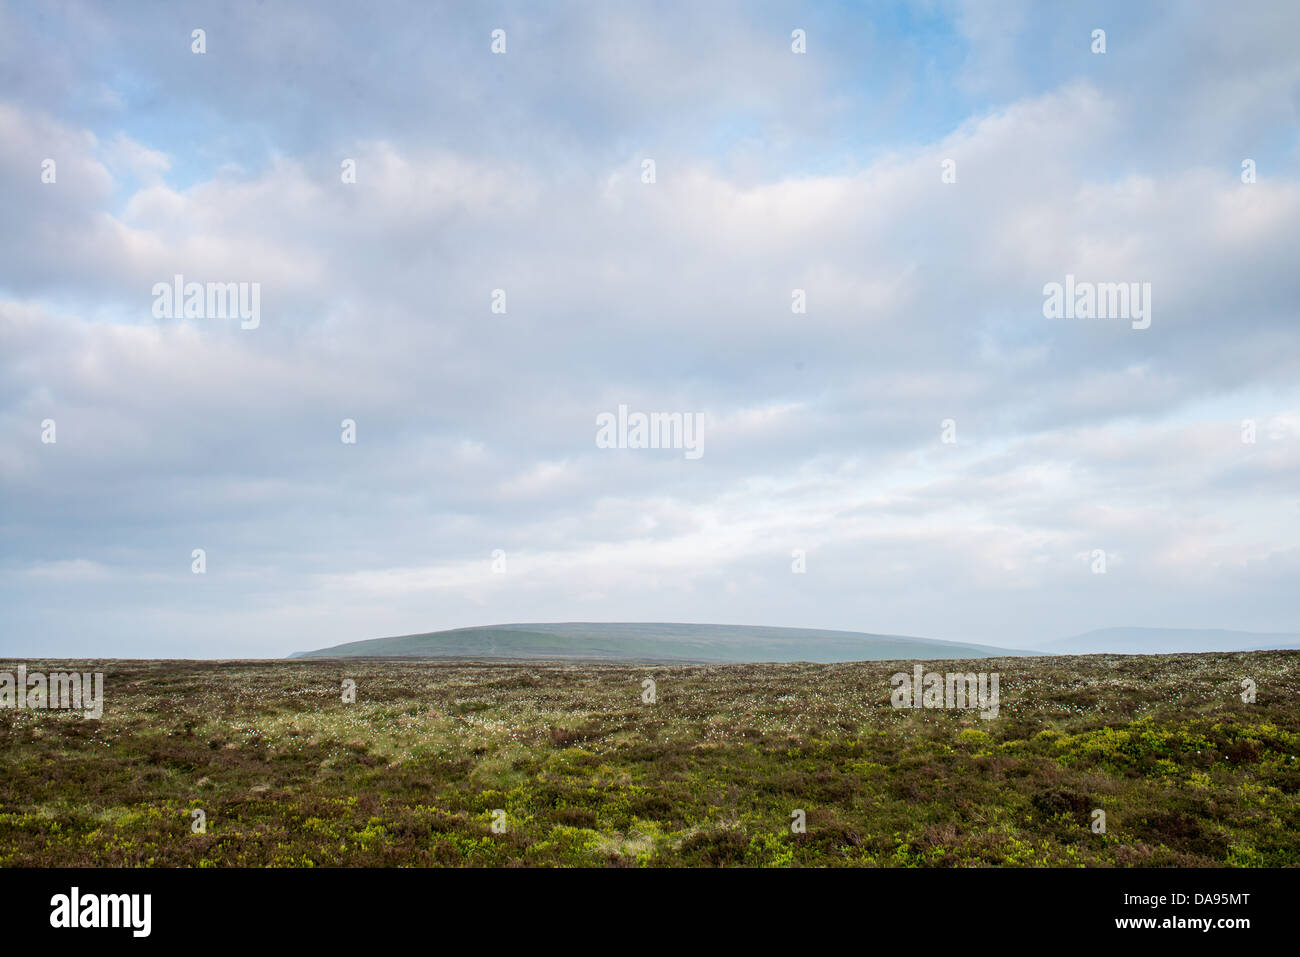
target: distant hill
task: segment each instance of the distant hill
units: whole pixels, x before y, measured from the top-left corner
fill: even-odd
[[[822,663],[865,660],[922,660],[1034,655],[1033,651],[1018,651],[990,646],[901,636],[826,630],[757,626],[669,623],[606,623],[572,622],[505,624],[365,640],[295,654],[290,657],[390,657],[413,658],[550,659],[724,663],[808,661]]]
[[[1045,654],[1156,654],[1291,649],[1300,648],[1300,633],[1258,633],[1217,629],[1186,629],[1121,627],[1095,630],[1076,636],[1035,645],[1035,650]]]

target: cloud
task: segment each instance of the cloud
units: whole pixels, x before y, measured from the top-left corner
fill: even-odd
[[[1119,624],[1296,629],[1280,583],[1297,565],[1297,317],[1300,180],[1277,144],[1295,74],[1279,34],[1297,36],[1293,18],[1255,8],[1207,44],[1240,103],[1210,103],[1203,123],[1151,119],[1185,107],[1201,66],[1179,61],[1178,38],[1204,32],[1176,10],[1154,25],[1108,17],[1112,60],[1065,59],[1045,74],[1024,45],[1074,44],[1082,13],[1058,22],[1032,7],[997,15],[934,5],[896,34],[883,22],[810,23],[807,60],[788,53],[789,16],[761,6],[592,16],[582,8],[506,10],[511,53],[491,60],[486,23],[442,20],[440,57],[421,56],[420,12],[400,33],[311,5],[208,7],[210,61],[190,54],[173,15],[87,8],[70,50],[94,39],[96,54],[55,61],[47,107],[19,83],[0,104],[0,161],[8,226],[0,243],[0,554],[0,600],[15,610],[0,651],[145,653],[273,654],[362,637],[492,621],[588,618],[731,621],[861,629],[1005,643]],[[1043,285],[1066,277],[1153,285],[1153,324],[1042,318]],[[220,318],[155,320],[151,288],[180,274],[193,281],[259,282],[264,316],[257,331]],[[705,414],[704,455],[596,447],[595,417],[618,407]],[[917,101],[919,127],[853,84],[855,42],[879,52],[899,105]],[[1259,183],[1242,184],[1238,154],[1267,156]],[[881,120],[880,141],[866,148],[851,126],[868,115]],[[116,90],[112,110],[79,102],[75,88]],[[934,61],[918,74],[918,31],[933,31]],[[1100,547],[1114,559],[1103,577],[1078,558]],[[40,182],[40,157],[58,155],[58,183]],[[190,573],[191,549],[208,551],[207,575]],[[1242,418],[1261,423],[1255,445],[1241,442]],[[808,574],[791,574],[792,550],[807,552]],[[643,158],[657,160],[656,183],[641,183]],[[356,421],[357,443],[340,442],[343,419]],[[357,183],[341,182],[342,160],[356,160]],[[491,571],[493,550],[508,554],[508,572]],[[57,422],[57,443],[41,442],[44,420]]]
[[[63,582],[95,582],[107,580],[110,576],[108,569],[100,563],[83,559],[72,559],[60,561],[38,563],[26,569],[26,575],[30,578],[42,581]]]

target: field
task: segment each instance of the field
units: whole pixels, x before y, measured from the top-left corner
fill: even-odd
[[[987,720],[962,710],[895,710],[890,703],[890,676],[912,662],[645,667],[616,665],[397,662],[314,659],[267,662],[26,662],[29,671],[104,671],[106,705],[101,721],[65,713],[0,709],[0,864],[7,866],[673,865],[820,866],[1300,866],[1300,651],[1157,657],[1094,656],[925,662],[928,671],[996,671],[1001,677],[999,717]],[[1256,682],[1257,701],[1242,702],[1242,678]],[[656,702],[643,704],[643,679],[656,681]],[[343,679],[356,681],[356,703],[342,701]],[[796,810],[806,813],[806,832],[790,828]],[[1092,829],[1097,808],[1105,812],[1105,833]]]

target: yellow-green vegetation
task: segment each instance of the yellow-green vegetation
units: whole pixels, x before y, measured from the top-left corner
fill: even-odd
[[[930,671],[997,671],[1001,676],[1000,713],[988,721],[971,711],[894,710],[889,676],[912,663],[655,666],[298,660],[275,662],[28,662],[28,669],[104,671],[104,718],[36,711],[0,710],[0,865],[329,866],[351,865],[1148,866],[1206,865],[1295,866],[1300,862],[1300,651],[1148,657],[1013,658],[925,663]],[[1241,701],[1241,680],[1249,677],[1259,689],[1254,704]],[[657,702],[642,703],[644,678],[657,682]],[[343,702],[342,680],[356,681],[356,703]],[[207,815],[204,833],[191,830],[195,809]],[[790,829],[794,811],[805,811],[806,831]],[[1105,812],[1105,833],[1091,829],[1097,808]]]

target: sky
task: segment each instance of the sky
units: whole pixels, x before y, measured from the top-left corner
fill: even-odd
[[[515,621],[688,621],[840,629],[1018,646],[1118,625],[1300,632],[1300,5],[1289,3],[754,3],[13,3],[0,5],[0,655],[263,658],[364,638]],[[597,422],[621,408],[701,422],[698,449],[602,447]],[[1145,291],[1148,316],[1047,317],[1048,287],[1068,280]],[[258,291],[256,320],[159,305],[176,277]]]

